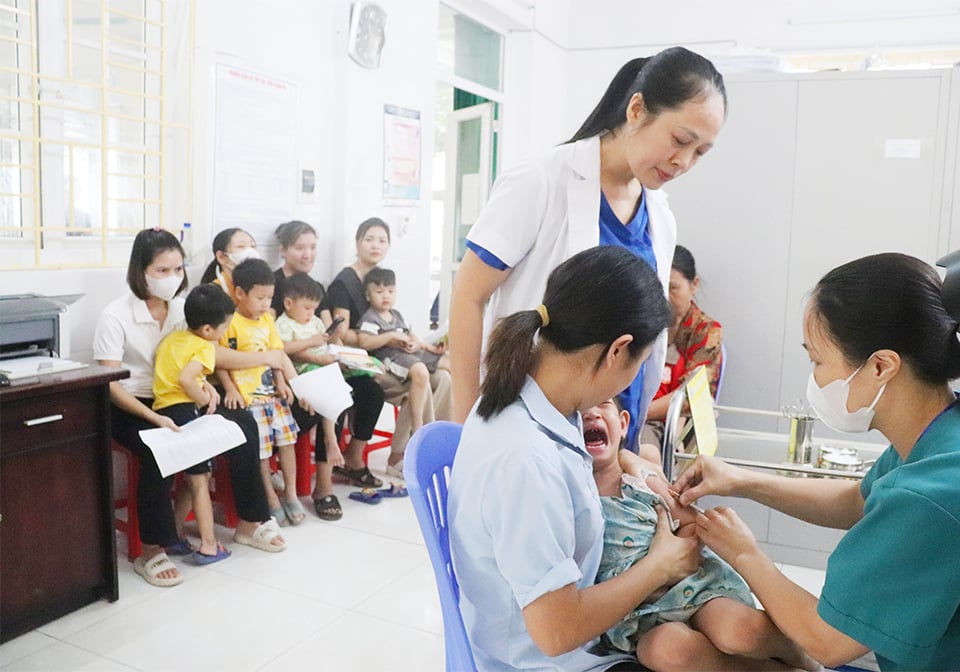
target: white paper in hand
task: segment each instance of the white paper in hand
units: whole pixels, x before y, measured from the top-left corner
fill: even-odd
[[[333,420],[339,417],[341,413],[353,404],[352,389],[345,381],[338,365],[330,364],[297,376],[289,381],[290,386],[298,398],[306,400],[317,413],[326,418]]]
[[[162,476],[166,477],[202,462],[244,443],[246,439],[240,427],[235,423],[217,414],[202,416],[181,427],[181,432],[176,432],[168,428],[158,428],[140,431],[139,435],[152,452]]]

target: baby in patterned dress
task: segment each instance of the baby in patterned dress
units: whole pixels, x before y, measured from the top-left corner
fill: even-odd
[[[781,670],[792,669],[817,670],[822,668],[786,637],[761,610],[756,609],[749,587],[733,569],[708,548],[703,547],[700,570],[672,586],[661,587],[603,635],[603,644],[627,652],[635,652],[641,663],[652,670],[698,669],[703,670]],[[598,583],[619,575],[647,554],[655,535],[658,518],[656,507],[665,505],[674,535],[695,536],[697,510],[678,504],[659,466],[619,449],[630,419],[615,397],[583,413],[585,447],[594,459],[593,467],[605,520],[603,555],[597,577]]]

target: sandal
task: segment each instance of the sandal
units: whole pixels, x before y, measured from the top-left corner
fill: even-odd
[[[357,469],[352,469],[345,467],[333,467],[333,478],[334,482],[345,483],[356,486],[366,488],[378,488],[382,486],[383,482],[372,474],[366,465]]]
[[[169,546],[164,549],[168,556],[185,556],[190,555],[197,550],[185,537],[181,537],[174,545]]]
[[[314,500],[315,511],[320,519],[328,521],[335,521],[341,519],[343,514],[341,505],[337,497],[333,494]]]
[[[280,552],[286,550],[286,544],[280,545],[275,545],[271,542],[280,536],[279,522],[272,518],[260,524],[252,534],[248,535],[236,532],[233,540],[237,543],[250,546],[266,552]]]
[[[381,495],[375,490],[371,488],[365,488],[358,491],[351,492],[348,498],[364,503],[373,505],[381,503]]]
[[[183,583],[183,578],[176,566],[169,558],[165,552],[161,552],[146,561],[143,556],[138,557],[134,562],[134,570],[139,576],[143,577],[146,582],[154,586],[161,587],[172,587]],[[157,575],[167,570],[177,570],[178,576],[171,578],[162,578]]]
[[[306,516],[305,511],[299,499],[297,499],[290,501],[284,499],[280,499],[282,508],[285,513],[286,520],[292,525],[296,526],[303,522]]]
[[[286,512],[284,508],[281,503],[281,506],[277,508],[270,511],[270,514],[273,519],[275,519],[280,527],[285,527],[289,525],[289,523]]]
[[[223,546],[223,544],[218,543],[216,553],[212,555],[204,554],[198,548],[192,555],[193,563],[199,565],[208,565],[229,558],[232,553]]]
[[[407,488],[401,484],[391,482],[390,487],[377,490],[377,492],[381,497],[392,498],[408,497],[409,495]]]

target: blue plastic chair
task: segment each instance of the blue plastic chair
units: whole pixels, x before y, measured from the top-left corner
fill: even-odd
[[[433,568],[440,599],[444,630],[446,668],[448,672],[476,671],[476,667],[459,608],[459,587],[451,561],[447,512],[447,486],[453,461],[459,443],[462,426],[453,422],[438,421],[426,425],[416,432],[406,447],[403,470],[408,490]]]

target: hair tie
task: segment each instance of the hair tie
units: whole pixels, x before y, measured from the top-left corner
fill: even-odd
[[[535,309],[539,315],[542,323],[540,328],[544,328],[548,326],[550,321],[548,312],[547,307],[543,304],[539,304]]]

